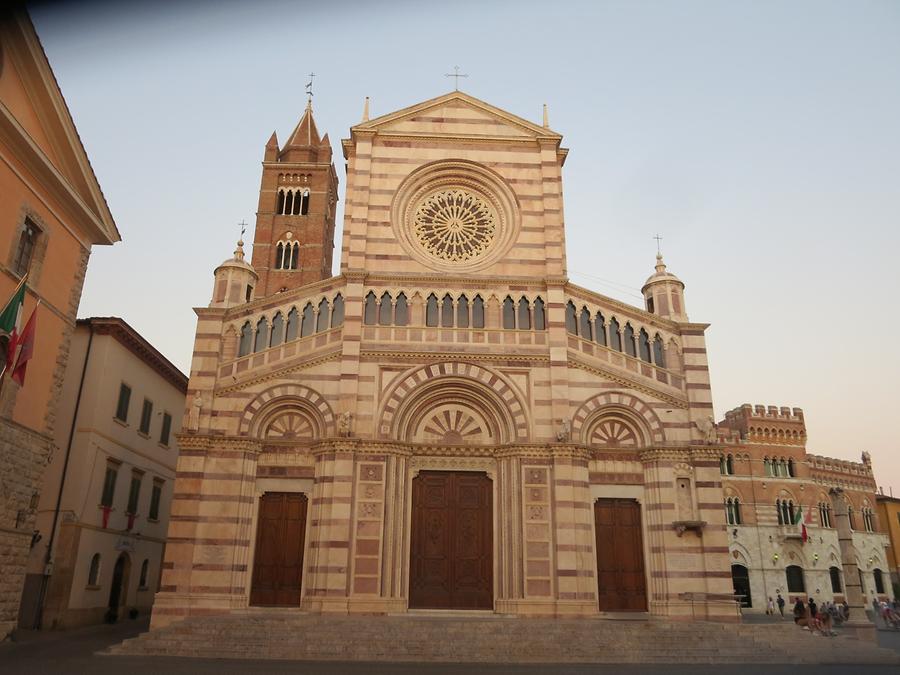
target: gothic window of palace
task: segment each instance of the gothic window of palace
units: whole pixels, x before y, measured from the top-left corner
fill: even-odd
[[[330,308],[327,300],[323,297],[318,306],[318,312],[316,326],[316,332],[321,332],[327,330],[329,326],[329,320]]]
[[[616,351],[622,351],[622,337],[620,331],[620,325],[617,319],[614,317],[609,320],[609,332],[610,348]]]
[[[592,324],[590,311],[585,307],[583,307],[579,316],[579,335],[586,340],[592,340]]]
[[[385,291],[381,297],[378,320],[379,325],[391,325],[393,312],[392,299],[389,292]]]
[[[594,323],[594,337],[596,343],[605,346],[607,345],[606,329],[605,324],[605,320],[601,312],[598,311],[595,316]]]
[[[502,325],[504,329],[516,329],[515,314],[515,309],[514,302],[510,296],[507,296],[504,300],[502,306]]]
[[[523,330],[531,329],[531,323],[530,308],[528,299],[523,296],[520,299],[518,303],[518,310],[517,321],[518,329]]]
[[[847,511],[848,518],[849,524],[851,530],[856,530],[855,515],[852,506],[848,504]]]
[[[394,324],[398,326],[404,326],[408,325],[409,319],[408,302],[405,294],[402,292],[398,294],[394,307]]]
[[[843,592],[842,587],[840,568],[832,565],[829,569],[830,580],[831,584],[832,592],[838,594]]]
[[[862,508],[862,514],[863,518],[864,528],[866,532],[873,532],[875,528],[874,527],[874,516],[873,511],[869,508]]]
[[[428,297],[426,303],[426,327],[436,327],[438,324],[438,303],[436,295],[432,293]]]
[[[375,293],[371,290],[366,296],[365,300],[363,321],[365,325],[375,325],[377,321],[377,302]]]
[[[734,455],[730,454],[724,455],[720,455],[720,473],[723,475],[734,475],[733,456]]]
[[[272,323],[269,344],[270,347],[279,346],[284,340],[284,320],[281,312],[277,312],[272,319]]]
[[[537,330],[546,330],[545,306],[541,297],[537,297],[534,302],[533,310],[534,328]]]
[[[787,461],[787,475],[790,477],[795,477],[795,466],[793,460],[789,458]]]
[[[300,337],[306,337],[313,334],[314,330],[314,309],[312,303],[308,301],[303,310],[300,331]]]
[[[574,303],[569,301],[566,306],[566,311],[565,318],[567,331],[572,334],[577,335],[578,333],[576,310]]]
[[[725,500],[726,514],[726,521],[728,525],[738,525],[742,524],[742,518],[739,499],[736,497],[730,497]]]
[[[623,336],[625,351],[629,356],[636,357],[635,334],[634,330],[630,323],[627,323],[623,332]]]
[[[476,295],[472,303],[472,328],[485,328],[485,322],[484,301],[480,295]]]
[[[267,348],[268,336],[268,325],[265,317],[261,317],[257,323],[256,328],[256,335],[254,345],[254,352],[259,352]]]
[[[469,304],[467,296],[463,293],[457,300],[456,324],[458,328],[469,328]]]
[[[790,565],[785,568],[788,593],[805,593],[805,585],[803,571],[801,567],[796,565]]]
[[[831,515],[831,507],[826,503],[822,502],[818,504],[819,518],[820,523],[823,528],[832,528]]]
[[[651,350],[649,336],[645,329],[642,328],[639,333],[640,358],[649,363],[651,362]]]

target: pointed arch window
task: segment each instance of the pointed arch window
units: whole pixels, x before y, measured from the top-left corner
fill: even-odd
[[[299,242],[294,242],[291,248],[291,258],[290,269],[294,270],[298,269],[299,265]]]
[[[428,297],[426,303],[426,326],[431,327],[436,327],[438,324],[438,303],[436,295],[432,293]]]
[[[534,302],[533,310],[534,326],[535,330],[546,330],[545,303],[539,295]]]
[[[333,306],[333,310],[331,320],[331,326],[334,328],[342,325],[344,318],[344,302],[341,294],[337,294],[334,299]]]
[[[625,351],[629,356],[636,357],[635,334],[634,330],[630,323],[627,323],[624,330],[623,335],[624,345]]]
[[[373,291],[370,291],[366,296],[364,308],[364,325],[375,325],[377,317],[377,304],[376,297]]]
[[[284,319],[281,312],[277,312],[273,318],[269,342],[269,346],[272,347],[280,345],[284,339]]]
[[[576,312],[575,304],[570,300],[566,306],[566,310],[565,319],[567,332],[571,334],[578,335],[578,330]]]
[[[309,210],[310,194],[309,190],[306,190],[303,194],[303,199],[301,207],[301,215],[308,215]]]
[[[507,296],[503,302],[502,311],[503,329],[515,329],[516,327],[514,302],[510,296]]]
[[[441,305],[441,327],[453,327],[454,323],[454,314],[453,299],[449,293],[443,297]]]
[[[299,326],[299,314],[296,307],[292,307],[287,316],[287,320],[285,338],[286,342],[297,338]]]
[[[409,315],[407,299],[405,293],[400,292],[397,297],[394,307],[394,324],[398,326],[404,326],[408,325],[408,317]]]
[[[766,476],[774,476],[773,464],[770,458],[766,456],[763,461],[764,467],[764,471]]]
[[[276,214],[284,214],[285,194],[284,190],[279,190],[277,195],[276,210]]]
[[[726,514],[726,521],[728,525],[738,525],[742,524],[742,519],[739,499],[735,497],[730,497],[725,500]]]
[[[248,321],[241,326],[238,352],[238,356],[240,357],[248,355],[252,349],[253,335],[253,330],[250,322]]]
[[[314,309],[312,303],[308,301],[303,310],[300,331],[300,337],[306,337],[313,334],[315,322]]]
[[[607,340],[605,322],[604,318],[601,312],[597,312],[594,319],[594,337],[596,343],[605,346],[607,345]]]
[[[327,299],[322,298],[318,306],[318,312],[316,326],[316,332],[321,332],[327,330],[329,326],[329,320],[330,308]]]
[[[527,330],[531,328],[531,319],[529,302],[527,298],[523,296],[520,299],[518,303],[517,320],[517,325],[519,330]]]
[[[276,246],[275,253],[275,269],[282,269],[284,248],[284,244],[282,242],[278,242]]]
[[[664,344],[661,337],[658,333],[654,339],[653,345],[654,357],[654,364],[661,368],[666,368],[664,350]]]
[[[294,198],[294,194],[293,190],[285,190],[284,193],[284,199],[282,204],[282,208],[281,215],[290,215],[292,211],[293,207]]]
[[[476,295],[472,303],[472,328],[484,328],[485,322],[484,301],[480,295]]]
[[[382,295],[379,310],[378,324],[382,325],[391,325],[393,311],[392,298],[389,292],[385,291]]]
[[[838,567],[834,566],[829,568],[829,572],[832,590],[832,592],[838,594],[843,592],[842,588],[841,577],[840,571]]]
[[[96,553],[92,556],[89,568],[88,580],[87,585],[90,586],[99,586],[99,575],[100,571],[101,557],[99,553]]]
[[[464,294],[457,299],[456,320],[456,324],[458,328],[469,328],[469,302],[467,296]]]
[[[885,588],[884,584],[883,573],[881,569],[875,568],[873,571],[873,575],[875,586],[875,590],[877,594],[885,594]]]
[[[609,332],[610,348],[622,352],[622,337],[620,333],[620,325],[617,319],[614,316],[609,322]]]
[[[268,325],[265,317],[261,317],[257,323],[256,328],[256,335],[254,345],[254,352],[259,352],[266,348],[268,337]]]
[[[789,458],[786,465],[787,471],[787,475],[790,477],[795,477],[795,467],[793,459]]]
[[[848,505],[847,512],[850,529],[856,531],[855,516],[852,505]]]
[[[643,361],[650,363],[651,361],[651,350],[649,336],[645,329],[642,328],[639,333],[640,357]]]
[[[589,311],[586,307],[583,307],[580,313],[579,322],[579,330],[578,332],[581,337],[586,340],[592,340],[592,326],[591,315]]]

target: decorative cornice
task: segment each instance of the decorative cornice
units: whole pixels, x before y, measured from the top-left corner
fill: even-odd
[[[443,361],[452,361],[458,358],[467,361],[501,361],[505,363],[513,362],[526,363],[549,363],[549,355],[543,354],[528,355],[512,354],[500,351],[496,353],[475,353],[463,351],[456,352],[450,351],[432,352],[403,350],[399,351],[360,349],[360,360],[375,361],[382,359],[387,359],[422,362]]]
[[[250,452],[257,454],[263,449],[259,440],[248,436],[222,436],[182,432],[175,435],[180,450],[202,450],[215,449],[238,450]]]
[[[214,389],[214,396],[226,395],[233,392],[240,391],[264,382],[278,379],[289,373],[301,371],[336,359],[340,357],[342,353],[340,346],[338,349],[322,354],[317,355],[313,357],[292,365],[274,370],[262,375],[219,388]]]
[[[573,352],[569,350],[568,364],[571,366],[613,381],[621,385],[641,392],[666,402],[676,407],[683,409],[689,409],[689,403],[686,398],[682,399],[660,391],[621,374],[615,373],[610,370],[590,364],[588,364],[573,356]]]
[[[723,448],[719,446],[702,446],[690,445],[681,447],[677,446],[656,446],[638,450],[640,461],[645,464],[660,461],[681,461],[689,463],[698,460],[718,460],[719,455]]]

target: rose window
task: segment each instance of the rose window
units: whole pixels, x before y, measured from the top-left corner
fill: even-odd
[[[477,258],[486,252],[494,243],[497,229],[497,217],[491,206],[479,196],[461,189],[445,189],[428,195],[416,209],[413,219],[413,231],[416,241],[432,256],[448,262],[465,262]]]

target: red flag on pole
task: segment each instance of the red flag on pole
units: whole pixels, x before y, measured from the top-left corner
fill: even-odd
[[[20,386],[24,386],[27,363],[33,357],[34,348],[37,307],[35,307],[21,334],[17,336],[16,343],[20,348],[12,373],[12,379],[17,382]]]

